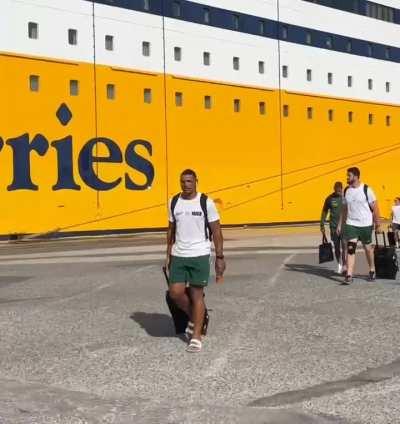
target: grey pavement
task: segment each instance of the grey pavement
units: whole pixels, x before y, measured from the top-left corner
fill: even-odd
[[[356,281],[349,287],[341,285],[341,278],[334,273],[334,263],[321,266],[317,264],[318,229],[314,227],[293,228],[230,229],[225,231],[228,268],[223,286],[210,283],[206,296],[211,318],[209,331],[201,354],[186,354],[184,341],[174,335],[171,319],[164,301],[165,285],[160,270],[164,255],[163,234],[155,234],[48,241],[31,241],[0,245],[0,423],[222,423],[277,423],[339,423],[400,424],[400,281],[381,280],[371,284],[365,280],[365,259],[359,254]]]

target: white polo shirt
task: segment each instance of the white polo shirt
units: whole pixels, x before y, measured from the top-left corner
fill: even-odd
[[[176,225],[175,243],[172,248],[172,255],[180,257],[193,257],[209,255],[211,251],[211,242],[205,238],[205,223],[202,209],[200,203],[200,199],[201,193],[198,193],[194,199],[188,200],[179,197],[174,210],[174,214]],[[220,218],[217,210],[214,201],[208,197],[207,203],[208,222],[217,222]],[[169,221],[173,224],[174,220],[171,213],[171,205],[172,199],[170,199],[168,206]]]
[[[400,205],[394,205],[393,207],[392,205],[393,218],[392,222],[400,225]]]
[[[347,217],[346,224],[358,227],[365,227],[373,225],[373,215],[371,211],[370,206],[376,201],[376,197],[372,189],[369,186],[367,190],[368,203],[364,190],[364,185],[362,182],[358,188],[349,187],[346,189],[346,193],[344,197],[344,204],[347,205]]]

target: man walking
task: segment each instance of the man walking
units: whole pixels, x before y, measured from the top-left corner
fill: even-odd
[[[343,186],[341,182],[336,182],[334,185],[334,192],[327,197],[324,203],[321,215],[320,226],[322,234],[325,235],[325,221],[329,213],[330,238],[334,245],[335,255],[338,265],[338,275],[345,271],[346,257],[346,253],[345,244],[342,235],[337,230],[341,213],[343,201],[342,202],[343,194]]]
[[[394,201],[394,205],[392,207],[392,211],[391,215],[392,223],[391,222],[392,231],[394,232],[395,240],[397,247],[400,247],[400,197],[396,197]]]
[[[347,273],[345,277],[344,284],[350,284],[353,280],[353,275],[357,243],[359,239],[364,247],[369,268],[369,281],[375,281],[374,249],[372,243],[372,234],[374,227],[376,232],[380,232],[379,211],[375,194],[370,187],[360,181],[360,170],[356,167],[352,167],[347,170],[347,178],[348,186],[344,192],[343,207],[339,225],[337,230],[340,234],[343,225],[343,235],[347,243]]]
[[[169,224],[167,236],[167,267],[169,271],[169,290],[170,296],[174,301],[190,317],[189,329],[192,336],[186,350],[190,352],[200,352],[202,347],[201,335],[205,311],[204,295],[204,288],[208,285],[210,266],[211,238],[214,242],[216,257],[215,267],[217,282],[222,281],[222,277],[225,270],[225,262],[223,252],[223,239],[218,212],[213,201],[203,194],[197,192],[197,176],[193,170],[187,169],[180,176],[181,193],[173,197],[169,203]],[[189,296],[185,287],[189,285]]]

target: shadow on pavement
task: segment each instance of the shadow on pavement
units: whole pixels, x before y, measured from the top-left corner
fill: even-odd
[[[133,312],[130,316],[131,319],[136,322],[139,326],[145,330],[147,334],[153,337],[177,337],[174,330],[172,318],[169,315],[157,313],[137,312]]]
[[[298,272],[317,276],[325,278],[340,284],[343,282],[343,278],[335,273],[335,271],[325,268],[318,266],[311,265],[307,264],[285,264],[286,269],[290,271]]]

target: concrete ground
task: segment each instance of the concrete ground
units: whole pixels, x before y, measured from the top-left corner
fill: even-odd
[[[186,354],[184,341],[174,335],[171,319],[164,301],[165,283],[160,270],[164,256],[163,236],[159,234],[34,242],[0,245],[0,423],[133,423],[137,424],[178,423],[245,423],[264,424],[341,423],[394,424],[400,421],[400,281],[380,280],[371,284],[365,280],[365,257],[358,255],[357,277],[351,286],[341,286],[341,278],[334,273],[335,263],[317,265],[318,229],[310,227],[285,229],[238,229],[225,231],[228,268],[224,285],[210,284],[206,296],[211,319],[201,354]]]

